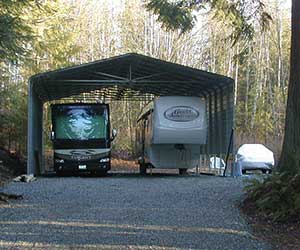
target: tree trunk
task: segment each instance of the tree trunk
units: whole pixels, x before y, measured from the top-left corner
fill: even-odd
[[[285,129],[285,133],[283,145],[282,152],[279,163],[279,171],[286,171],[292,173],[299,172],[300,168],[300,100],[299,96],[300,90],[300,25],[300,1],[296,0],[292,0],[292,32],[291,47],[290,70],[290,78],[288,90],[288,96],[286,112]]]
[[[235,78],[234,95],[234,104],[236,107],[237,102],[238,90],[238,82],[239,78],[238,80],[239,70],[239,41],[237,44],[236,58],[235,61],[236,59],[235,70]]]

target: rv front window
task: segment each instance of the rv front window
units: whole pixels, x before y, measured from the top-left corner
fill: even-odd
[[[108,115],[106,109],[98,107],[87,106],[75,107],[70,106],[68,107],[63,107],[59,109],[55,117],[55,131],[56,139],[73,139],[77,140],[100,139],[107,138]]]

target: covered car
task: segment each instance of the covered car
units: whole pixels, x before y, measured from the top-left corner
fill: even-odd
[[[271,173],[274,166],[274,156],[273,152],[263,145],[261,144],[244,144],[238,149],[237,153],[236,158],[237,165],[238,163],[242,170],[243,175],[244,174],[245,174],[247,170],[260,170],[264,173],[268,172]]]

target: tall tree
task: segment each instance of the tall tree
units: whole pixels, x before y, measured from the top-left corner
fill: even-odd
[[[291,43],[290,66],[290,77],[288,89],[288,96],[286,112],[285,131],[284,141],[283,145],[282,152],[279,164],[279,169],[282,171],[289,171],[287,172],[295,173],[300,171],[300,100],[299,96],[300,90],[300,25],[300,1],[296,0],[292,0],[292,32]]]
[[[28,13],[37,12],[41,14],[44,11],[50,11],[44,1],[40,0],[0,0],[0,61],[5,60],[19,60],[22,55],[27,52],[28,46],[28,42],[32,40],[35,34],[33,33],[32,26],[37,19],[28,19]]]
[[[24,46],[28,40],[30,36],[31,32],[30,28],[21,17],[24,10],[28,5],[30,1],[15,1],[11,0],[5,1],[1,0],[0,3],[0,59],[16,59],[17,55],[24,53]]]

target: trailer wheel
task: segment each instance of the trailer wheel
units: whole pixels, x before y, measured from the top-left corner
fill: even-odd
[[[141,163],[139,165],[139,171],[141,175],[146,175],[147,173],[147,168],[145,164]]]
[[[179,170],[179,174],[182,175],[183,175],[187,174],[187,169],[185,168],[180,168]]]
[[[245,175],[246,174],[246,170],[242,170],[242,174]]]

